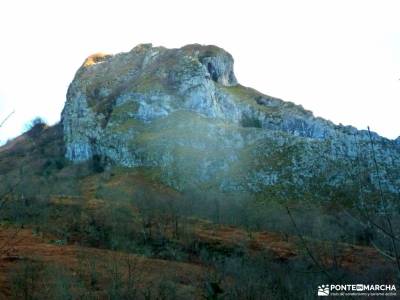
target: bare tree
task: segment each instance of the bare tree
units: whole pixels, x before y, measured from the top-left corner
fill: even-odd
[[[374,222],[369,223],[376,229],[380,230],[390,241],[392,245],[392,254],[387,251],[378,248],[373,242],[372,244],[382,255],[396,262],[397,268],[400,275],[400,259],[398,247],[397,243],[398,239],[394,231],[391,217],[388,211],[388,203],[384,196],[381,179],[380,173],[379,166],[377,162],[374,144],[370,130],[368,126],[369,139],[372,152],[372,157],[373,161],[378,184],[380,200],[382,204],[383,212],[383,216],[385,221],[387,225],[387,230],[382,230],[381,226],[377,226]]]
[[[314,254],[313,252],[308,245],[306,239],[301,232],[294,218],[288,205],[284,205],[284,207],[294,228],[303,248],[305,251],[307,255],[311,260],[314,265],[318,270],[320,272],[324,274],[330,280],[332,280],[332,276],[327,269],[317,258]]]
[[[359,170],[358,178],[359,190],[359,196],[361,200],[362,207],[356,206],[357,213],[355,212],[350,212],[347,208],[342,208],[346,215],[353,219],[366,230],[369,232],[368,241],[377,251],[381,255],[386,259],[394,263],[399,274],[400,274],[400,256],[399,247],[400,237],[394,229],[395,228],[391,214],[388,210],[390,202],[385,196],[382,181],[382,173],[377,158],[376,148],[369,126],[368,129],[368,136],[370,151],[370,158],[372,161],[372,169],[366,171],[367,175],[375,174],[376,184],[378,192],[379,205],[380,209],[377,214],[375,210],[369,211],[367,204],[367,197],[364,192],[366,183],[361,181],[361,169],[366,167],[361,165],[360,153],[360,149],[356,149],[358,153],[356,162],[352,164],[352,168]],[[384,241],[388,241],[390,245],[383,248],[373,238],[377,237]]]

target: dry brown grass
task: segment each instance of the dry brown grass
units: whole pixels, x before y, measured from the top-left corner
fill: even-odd
[[[9,299],[10,295],[10,273],[19,262],[28,260],[40,262],[46,265],[59,265],[76,275],[82,267],[82,259],[88,258],[97,260],[97,271],[100,277],[99,279],[100,283],[107,280],[109,263],[121,263],[122,272],[124,275],[127,271],[127,266],[123,263],[128,260],[135,262],[135,270],[142,286],[159,282],[167,278],[175,282],[180,289],[194,291],[194,298],[200,298],[200,292],[194,284],[202,281],[206,271],[205,267],[188,263],[176,262],[158,259],[154,259],[121,252],[69,245],[57,245],[49,243],[50,237],[34,236],[31,230],[23,229],[18,232],[18,237],[11,252],[7,255],[0,258],[0,299]],[[0,232],[0,242],[6,240],[15,233],[13,229],[2,229]]]
[[[111,55],[111,54],[101,52],[90,55],[88,58],[87,57],[83,65],[85,67],[90,67],[90,66],[98,63],[105,60],[106,59],[112,56]]]
[[[38,261],[47,265],[57,264],[67,269],[73,274],[77,274],[82,264],[82,257],[93,259],[97,261],[97,268],[100,275],[99,286],[106,285],[109,262],[121,262],[122,269],[125,268],[123,262],[129,260],[134,261],[140,277],[140,283],[142,287],[156,282],[160,282],[166,278],[171,279],[177,284],[177,288],[184,290],[190,290],[195,293],[194,299],[201,297],[200,288],[209,268],[198,263],[189,263],[158,259],[148,258],[122,252],[71,245],[57,245],[50,243],[51,237],[34,235],[30,229],[22,229],[18,233],[11,250],[0,258],[0,291],[1,299],[7,299],[10,295],[10,288],[9,275],[18,262],[26,260]],[[197,221],[191,225],[195,226],[194,234],[196,239],[211,249],[230,250],[238,249],[243,247],[249,251],[250,255],[265,252],[269,253],[272,259],[283,261],[299,259],[301,251],[295,237],[290,237],[286,240],[279,234],[264,232],[255,232],[250,235],[245,231],[231,226],[218,226],[211,223]],[[353,246],[347,245],[343,250],[338,258],[344,268],[357,272],[362,272],[364,267],[373,264],[385,264],[378,253],[370,247]],[[15,230],[2,228],[0,232],[0,243],[9,239],[11,235],[15,235]],[[324,257],[324,263],[328,265],[332,263],[331,257]]]

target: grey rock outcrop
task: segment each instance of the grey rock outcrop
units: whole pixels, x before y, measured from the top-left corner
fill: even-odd
[[[299,190],[309,189],[313,186],[323,185],[327,188],[350,185],[348,181],[358,177],[358,171],[372,168],[371,155],[375,155],[382,171],[381,176],[387,190],[394,193],[400,185],[400,146],[398,140],[392,141],[349,126],[339,126],[321,118],[314,117],[312,113],[295,104],[265,95],[237,83],[233,68],[234,62],[232,56],[221,48],[213,46],[189,45],[179,49],[170,49],[144,44],[136,47],[129,52],[113,55],[99,54],[89,57],[78,71],[68,90],[66,103],[62,115],[67,158],[77,162],[86,161],[97,155],[107,158],[109,162],[129,167],[145,167],[154,169],[162,181],[178,189],[211,186],[224,191],[243,191],[260,192],[272,186],[294,186]],[[377,178],[367,172],[372,182],[377,182]],[[371,139],[374,145],[374,153],[371,152]]]

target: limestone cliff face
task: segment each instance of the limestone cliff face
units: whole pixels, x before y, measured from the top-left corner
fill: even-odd
[[[349,178],[358,177],[357,172],[372,167],[371,155],[375,154],[380,166],[385,188],[393,192],[399,187],[400,143],[382,138],[373,133],[370,139],[367,131],[359,131],[352,127],[339,126],[320,118],[315,118],[312,113],[292,103],[264,95],[252,89],[239,85],[234,74],[232,56],[224,50],[214,46],[189,45],[179,49],[170,49],[144,44],[136,47],[129,52],[115,55],[98,54],[90,56],[78,71],[68,90],[66,103],[62,115],[67,158],[76,162],[90,160],[95,154],[112,163],[130,167],[147,167],[152,169],[162,181],[178,189],[211,186],[224,191],[261,191],[266,188],[282,185],[304,189],[320,184],[330,186],[346,185]],[[366,176],[374,182],[378,181],[369,172]],[[371,149],[371,138],[374,144],[374,154]],[[384,176],[390,173],[391,179]]]

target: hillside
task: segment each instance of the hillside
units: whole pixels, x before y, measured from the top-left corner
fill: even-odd
[[[6,299],[313,299],[319,285],[329,283],[376,283],[399,284],[400,217],[398,200],[400,185],[400,144],[371,132],[343,126],[315,117],[301,106],[268,96],[239,84],[234,73],[233,57],[227,52],[215,46],[189,45],[179,49],[169,49],[146,44],[137,46],[129,52],[115,55],[99,53],[88,57],[77,72],[69,88],[60,123],[53,126],[38,124],[0,149],[0,297]]]

